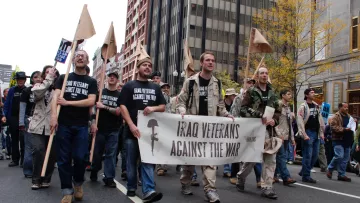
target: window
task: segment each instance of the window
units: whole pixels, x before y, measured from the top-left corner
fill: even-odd
[[[196,4],[191,4],[191,15],[196,15]]]
[[[350,43],[351,41],[351,49],[353,50],[357,50],[358,48],[358,40],[359,42],[358,37],[359,33],[358,30],[359,26],[358,25],[358,16],[352,18],[352,24],[350,36],[351,38]]]
[[[195,37],[195,26],[194,25],[190,25],[190,32],[189,30],[190,34],[190,37]]]
[[[196,33],[195,33],[197,38],[201,38],[202,36],[202,31],[201,27],[197,26],[196,27]]]
[[[196,14],[197,12],[197,16],[202,16],[203,14],[204,6],[200,5],[196,6],[198,7]]]
[[[217,30],[213,29],[212,32],[212,40],[217,41]]]
[[[210,28],[206,28],[206,39],[211,40],[212,38],[212,32]]]
[[[326,50],[325,37],[326,39],[325,31],[319,31],[315,34],[314,47],[314,61],[317,61],[325,59],[326,55]]]

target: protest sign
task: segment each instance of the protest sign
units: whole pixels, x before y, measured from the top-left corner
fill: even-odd
[[[69,41],[65,39],[62,39],[56,55],[55,60],[56,61],[61,63],[65,63],[69,52],[70,52],[72,43]]]
[[[262,162],[262,153],[264,149],[265,127],[261,122],[261,118],[235,118],[235,122],[230,118],[222,117],[185,115],[183,120],[178,114],[160,113],[153,113],[147,116],[143,116],[143,111],[138,111],[138,121],[137,126],[140,131],[141,136],[139,140],[139,145],[142,162],[158,164],[206,165],[219,165],[237,162]]]

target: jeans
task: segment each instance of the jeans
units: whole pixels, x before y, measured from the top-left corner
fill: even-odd
[[[102,166],[102,156],[105,150],[104,168],[104,172],[105,178],[103,179],[113,179],[115,178],[116,156],[118,144],[118,136],[119,134],[117,130],[113,131],[107,132],[98,132],[96,136],[95,142],[94,155],[94,159],[92,165],[92,171],[96,173],[101,170]]]
[[[262,164],[260,163],[256,163],[254,167],[254,170],[256,178],[256,182],[260,182],[261,181],[262,169]]]
[[[35,184],[40,184],[44,182],[46,183],[50,183],[52,174],[53,174],[56,158],[55,152],[56,150],[54,146],[51,149],[48,162],[46,173],[44,178],[41,177],[42,168],[45,157],[46,152],[49,141],[49,136],[36,134],[30,134],[29,136],[29,140],[32,146],[32,160],[33,168],[32,183]]]
[[[125,141],[124,132],[123,134],[124,127],[125,126],[121,125],[119,130],[118,145],[118,149],[116,159],[116,164],[118,161],[118,156],[120,152],[121,154],[121,168],[122,172],[126,171],[126,154]]]
[[[72,183],[73,181],[75,186],[81,186],[84,181],[84,177],[85,169],[87,163],[88,149],[88,126],[67,126],[59,124],[57,132],[55,137],[56,139],[56,146],[57,162],[63,195],[72,195],[74,191],[73,190]],[[73,160],[73,166],[72,163],[72,158]]]
[[[302,174],[302,179],[305,180],[309,180],[310,178],[311,173],[310,172],[317,160],[319,152],[319,149],[320,141],[318,137],[318,132],[311,130],[306,130],[306,134],[308,135],[310,139],[308,140],[302,140],[303,151],[302,168],[300,173]]]
[[[9,133],[10,133],[9,126],[2,126],[2,135],[6,136],[5,137],[5,141],[6,145],[7,153],[8,156],[11,156],[12,152],[11,154],[12,150],[11,137]]]
[[[283,146],[288,144],[288,141],[286,140],[279,149],[276,156],[276,165],[275,176],[279,174],[283,181],[287,181],[290,177],[290,174],[287,168],[287,167],[286,163],[287,159],[286,153],[285,146]]]
[[[224,167],[224,173],[223,171],[224,175],[226,173],[231,173],[231,164],[225,164]]]
[[[294,147],[290,141],[288,144],[288,150],[286,150],[287,157],[287,161],[291,161],[293,162],[295,160],[294,155],[294,151],[295,145]]]
[[[1,145],[2,149],[6,149],[6,135],[3,133],[1,133]],[[4,128],[1,129],[4,130]]]
[[[126,138],[125,142],[126,148],[126,158],[127,184],[127,190],[130,191],[135,191],[137,188],[137,173],[138,169],[137,164],[138,159],[140,159],[140,153],[139,149],[138,140],[129,138],[132,135],[128,126],[127,125],[124,129],[124,133],[126,133]],[[140,164],[141,168],[142,190],[142,192],[145,199],[147,197],[151,194],[156,191],[155,190],[154,174],[155,164],[142,163]]]
[[[24,156],[24,140],[23,135],[19,133],[19,117],[11,117],[9,123],[9,125],[11,137],[12,143],[11,141],[12,147],[12,161],[16,163],[19,163],[20,160],[23,160]],[[19,141],[20,143],[20,151],[19,148]]]
[[[27,132],[29,124],[29,121],[27,116],[25,116],[25,131],[20,131],[20,134],[23,134],[24,140],[24,146],[25,144],[24,151],[24,156],[23,167],[23,171],[24,175],[31,175],[33,174],[32,153],[31,135],[32,134]]]
[[[345,175],[347,165],[348,161],[349,161],[351,148],[349,147],[345,147],[345,148],[341,145],[335,145],[334,148],[334,152],[335,154],[333,158],[328,167],[328,169],[331,173],[333,170],[337,170],[338,172],[338,177],[344,177]]]

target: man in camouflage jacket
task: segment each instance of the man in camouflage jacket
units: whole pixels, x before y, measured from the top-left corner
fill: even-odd
[[[268,71],[266,67],[260,67],[258,73],[258,80],[254,87],[249,88],[246,92],[243,99],[241,104],[240,113],[241,117],[256,118],[262,118],[262,122],[266,125],[265,138],[265,143],[266,149],[263,155],[263,160],[262,179],[264,180],[261,184],[261,188],[263,189],[262,196],[272,199],[277,199],[277,195],[272,188],[274,174],[276,166],[276,153],[281,143],[277,140],[274,128],[278,123],[280,114],[276,111],[273,117],[270,121],[263,117],[266,105],[267,106],[278,109],[278,100],[268,81]],[[237,176],[238,180],[236,186],[239,191],[244,191],[245,181],[246,178],[250,173],[252,169],[256,163],[244,163],[240,171]],[[269,148],[268,148],[267,144],[274,140],[276,144]]]

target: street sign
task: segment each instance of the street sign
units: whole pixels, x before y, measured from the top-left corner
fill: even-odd
[[[57,53],[55,59],[55,61],[62,63],[65,63],[69,52],[70,52],[71,48],[72,42],[65,39],[62,39]]]
[[[324,120],[324,123],[327,124],[328,119],[330,112],[330,104],[325,102],[322,103],[321,114]]]

